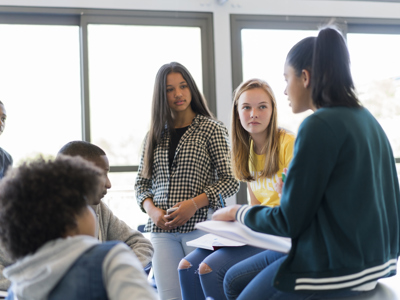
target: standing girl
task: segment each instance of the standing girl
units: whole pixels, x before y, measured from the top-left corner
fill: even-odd
[[[400,251],[400,198],[399,185],[393,153],[386,135],[377,121],[360,103],[356,95],[349,65],[349,55],[345,40],[339,31],[330,27],[320,30],[317,38],[313,37],[303,39],[291,49],[287,57],[284,72],[287,85],[285,92],[288,96],[293,113],[299,113],[311,108],[315,112],[303,121],[298,130],[293,157],[282,192],[281,205],[273,208],[267,207],[232,206],[214,213],[213,220],[236,220],[257,231],[292,238],[292,247],[288,255],[267,250],[233,266],[226,274],[224,283],[225,293],[228,299],[283,299],[287,300],[333,298],[349,297],[375,288],[378,278],[394,276]]]
[[[181,299],[177,268],[180,260],[195,248],[186,246],[186,242],[205,234],[194,229],[195,224],[206,220],[209,208],[221,208],[219,193],[224,199],[233,195],[238,191],[239,183],[234,177],[231,168],[228,132],[223,124],[212,117],[205,100],[188,70],[179,63],[173,62],[161,67],[157,74],[154,89],[150,130],[147,136],[135,185],[136,197],[140,208],[150,216],[145,230],[151,233],[151,240],[155,250],[153,260],[154,271],[158,292],[161,299]],[[178,209],[167,216],[166,210],[173,207]]]
[[[278,128],[276,101],[272,89],[265,81],[258,79],[251,79],[242,83],[234,92],[234,103],[232,109],[232,144],[233,170],[235,175],[239,180],[248,182],[248,188],[252,205],[264,205],[272,207],[279,205],[280,198],[274,186],[279,180],[284,168],[287,168],[292,158],[294,142],[294,136],[283,129]],[[184,258],[179,265],[179,275],[183,298],[188,300],[203,299],[210,297],[217,299],[225,299],[223,287],[223,281],[226,271],[237,262],[263,251],[263,249],[249,246],[223,248],[213,251],[202,249],[197,249]]]

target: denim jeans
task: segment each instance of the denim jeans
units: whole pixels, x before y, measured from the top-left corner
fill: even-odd
[[[199,248],[189,254],[189,255],[184,258],[191,264],[191,268],[178,270],[183,300],[203,300],[207,297],[220,300],[226,299],[223,288],[223,282],[225,274],[230,267],[243,260],[265,250],[259,248],[248,246],[243,246],[241,247],[231,247],[221,248],[215,251],[208,250]],[[212,271],[205,274],[199,275],[198,267],[203,262],[205,263],[210,267]]]
[[[158,293],[161,300],[172,300],[181,299],[181,294],[178,274],[178,270],[177,272],[179,261],[196,248],[187,246],[186,242],[197,238],[205,234],[205,232],[197,230],[187,233],[151,233],[150,238],[154,248],[154,254],[152,262]]]
[[[273,280],[280,266],[286,258],[286,254],[281,253],[269,250],[266,250],[243,261],[237,264],[228,270],[224,280],[224,289],[227,298],[240,300],[249,299],[297,300],[323,299],[349,297],[358,295],[362,292],[354,291],[333,291],[322,294],[318,293],[310,293],[306,294],[282,292],[273,287]]]

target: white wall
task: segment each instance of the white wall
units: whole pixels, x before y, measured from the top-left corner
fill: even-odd
[[[231,78],[230,31],[229,14],[285,15],[300,16],[353,17],[368,18],[381,18],[400,19],[400,3],[387,2],[355,1],[288,0],[229,0],[220,6],[217,0],[0,0],[0,6],[54,7],[83,8],[143,10],[194,11],[212,12],[214,16],[214,34],[216,70],[217,117],[229,127],[230,123],[230,115],[232,87]],[[229,203],[233,203],[234,199],[229,199]]]

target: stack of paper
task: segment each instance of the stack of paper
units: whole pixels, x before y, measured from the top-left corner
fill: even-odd
[[[208,232],[220,237],[252,246],[276,251],[286,253],[290,252],[291,244],[291,239],[289,238],[272,235],[258,232],[252,230],[246,226],[242,224],[237,222],[217,221],[206,221],[195,224],[195,228]],[[209,245],[208,249],[212,249],[213,245],[212,241],[208,241]]]
[[[188,241],[186,244],[189,246],[211,250],[215,250],[222,247],[233,247],[244,246],[245,244],[243,243],[224,238],[213,234],[206,234],[194,240]]]

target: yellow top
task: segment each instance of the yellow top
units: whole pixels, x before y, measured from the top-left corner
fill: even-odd
[[[250,157],[254,156],[255,169],[249,159],[249,169],[252,175],[256,180],[249,183],[252,190],[255,196],[259,202],[263,205],[274,207],[280,204],[280,198],[278,193],[274,190],[274,185],[277,181],[278,177],[282,178],[282,173],[284,168],[288,168],[293,156],[293,152],[295,137],[293,134],[286,131],[286,134],[281,134],[280,140],[281,142],[279,156],[279,169],[277,173],[273,176],[268,178],[264,178],[258,177],[263,169],[265,161],[265,155],[259,155],[254,152],[253,147],[253,141],[251,141],[250,149]],[[258,174],[255,177],[255,172]]]

